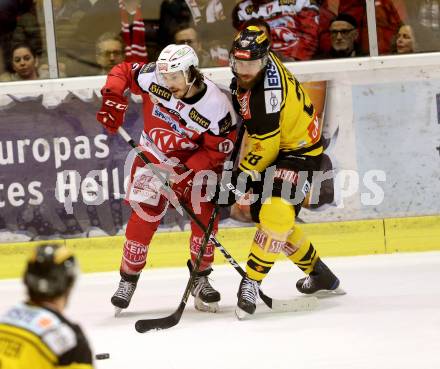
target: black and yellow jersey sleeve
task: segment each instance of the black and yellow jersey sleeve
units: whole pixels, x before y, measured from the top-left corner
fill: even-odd
[[[247,172],[251,174],[255,171],[260,172],[270,165],[276,158],[279,152],[280,138],[280,105],[282,102],[282,91],[280,87],[267,90],[263,88],[264,81],[260,81],[255,87],[237,95],[237,99],[241,108],[240,112],[243,118],[246,128],[247,136],[245,154],[239,166],[240,170]]]
[[[274,163],[280,152],[295,152],[301,155],[317,156],[323,152],[320,143],[321,132],[317,114],[309,97],[300,84],[275,55],[271,54],[265,72],[264,78],[249,90],[243,91],[237,90],[235,80],[231,85],[231,89],[236,101],[234,106],[244,120],[248,136],[247,144],[244,156],[240,163],[240,170],[250,173],[261,172]]]
[[[77,369],[93,369],[91,349],[80,327],[69,322],[61,315],[54,311],[41,307],[25,304],[19,304],[11,309],[0,320],[0,368],[17,369],[31,368],[36,369],[50,369],[54,368]]]

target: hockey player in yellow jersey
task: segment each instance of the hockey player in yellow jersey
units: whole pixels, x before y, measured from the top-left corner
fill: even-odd
[[[89,369],[93,368],[91,351],[87,341],[80,327],[68,321],[62,314],[68,300],[71,289],[77,274],[77,269],[74,256],[65,247],[49,244],[45,244],[36,248],[28,263],[24,278],[24,282],[29,298],[27,302],[18,304],[7,311],[5,315],[0,317],[0,369],[7,369]]]
[[[257,231],[253,240],[247,262],[246,277],[242,279],[238,293],[237,317],[241,318],[255,311],[259,284],[271,269],[281,251],[307,275],[296,283],[296,287],[302,293],[307,294],[343,292],[339,288],[339,280],[322,261],[314,247],[295,221],[305,197],[310,188],[314,171],[319,170],[322,153],[321,134],[317,114],[312,103],[301,85],[273,53],[269,51],[270,41],[265,33],[255,26],[248,26],[238,33],[234,41],[230,56],[230,63],[234,76],[231,86],[235,110],[241,115],[247,134],[247,142],[244,155],[237,170],[230,176],[230,181],[226,181],[224,176],[216,199],[220,205],[226,203],[231,204],[251,188],[253,196],[259,198],[250,205],[252,219],[257,223]]]

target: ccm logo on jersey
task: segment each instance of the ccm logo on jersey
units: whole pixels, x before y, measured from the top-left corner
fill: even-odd
[[[204,128],[208,128],[211,122],[207,119],[204,117],[193,108],[192,108],[189,113],[189,115],[190,119]]]
[[[281,109],[281,90],[267,90],[263,93],[265,93],[265,103],[266,113],[269,114],[279,112]]]
[[[159,97],[168,101],[170,101],[170,100],[172,96],[171,92],[167,89],[154,83],[150,83],[152,84],[149,87],[149,92],[150,92],[158,97]]]

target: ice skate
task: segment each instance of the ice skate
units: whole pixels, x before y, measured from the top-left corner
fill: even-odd
[[[338,295],[343,295],[347,293],[339,287],[340,283],[339,279],[335,276],[329,268],[318,258],[314,267],[313,271],[308,276],[301,279],[297,281],[296,286],[299,292],[308,295],[312,295],[318,297],[326,297]]]
[[[136,288],[138,280],[140,275],[131,275],[121,272],[121,277],[118,288],[114,294],[111,299],[111,303],[115,306],[115,317],[120,316],[121,311],[129,306],[130,302]]]
[[[219,309],[220,293],[212,287],[207,276],[211,273],[212,269],[210,268],[198,273],[196,275],[191,293],[194,298],[194,305],[197,310],[205,312],[209,312],[216,313]],[[188,260],[187,265],[191,274],[193,268],[191,260]]]
[[[237,292],[238,301],[235,313],[238,319],[241,320],[245,319],[254,313],[256,309],[256,303],[258,295],[259,287],[259,282],[251,279],[246,276],[242,279],[240,284],[238,294]]]

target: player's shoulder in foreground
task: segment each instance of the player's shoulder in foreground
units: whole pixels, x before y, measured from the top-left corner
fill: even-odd
[[[39,338],[56,356],[60,356],[77,346],[79,336],[83,336],[80,328],[70,322],[60,314],[52,310],[42,307],[30,304],[20,303],[11,308],[5,315],[0,318],[0,324],[14,331],[17,335],[29,333]]]

